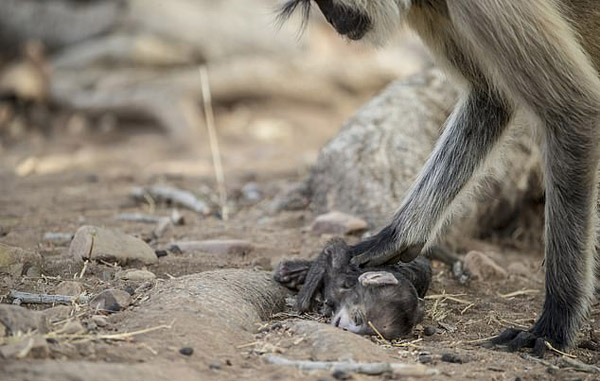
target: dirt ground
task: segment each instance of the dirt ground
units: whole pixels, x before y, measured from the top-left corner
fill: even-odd
[[[217,199],[208,140],[200,141],[188,150],[173,145],[160,131],[144,125],[121,126],[117,129],[77,128],[72,120],[55,119],[52,123],[71,125],[59,131],[31,127],[17,139],[5,139],[0,147],[0,242],[40,252],[44,259],[40,274],[12,278],[5,275],[0,281],[0,294],[5,304],[9,290],[47,293],[62,281],[77,278],[89,295],[111,287],[123,289],[141,284],[114,279],[119,267],[109,263],[90,264],[81,279],[82,264],[68,255],[68,243],[58,244],[43,240],[45,232],[73,233],[83,224],[108,227],[150,240],[154,225],[119,220],[115,216],[125,213],[150,213],[169,216],[172,207],[135,202],[127,195],[133,186],[167,184],[195,192],[211,203]],[[173,240],[246,239],[256,246],[249,254],[169,254],[147,268],[159,277],[150,287],[172,278],[214,269],[259,267],[269,271],[281,258],[311,258],[330,237],[316,235],[308,229],[315,216],[310,210],[275,212],[272,203],[291,186],[304,178],[320,147],[336,132],[342,122],[372,94],[359,94],[335,108],[321,108],[311,104],[245,103],[216,109],[231,215],[225,222],[217,214],[204,217],[179,207],[186,221],[151,244],[158,250]],[[441,371],[434,379],[540,380],[545,379],[599,379],[600,375],[555,366],[560,356],[550,352],[542,362],[518,353],[512,354],[480,347],[480,342],[509,326],[527,327],[534,321],[543,299],[542,253],[538,250],[517,251],[506,240],[468,240],[461,243],[458,255],[480,249],[509,271],[508,279],[457,283],[443,264],[435,263],[435,278],[426,303],[427,315],[410,338],[389,344],[368,337],[360,340],[376,342],[389,358],[401,362],[416,363],[430,354],[432,361],[426,365]],[[1,379],[56,380],[114,379],[112,373],[124,379],[251,379],[274,380],[297,379],[333,379],[329,372],[309,372],[266,364],[265,353],[293,354],[297,358],[311,358],[311,347],[303,341],[303,334],[287,329],[283,323],[312,317],[297,316],[291,309],[275,316],[247,336],[209,343],[202,341],[206,333],[196,331],[174,336],[167,328],[124,341],[96,340],[80,343],[53,343],[47,359],[0,360]],[[587,324],[582,328],[580,341],[589,348],[575,348],[569,353],[586,364],[599,364],[600,306],[596,300]],[[137,315],[129,310],[108,316],[109,325],[89,329],[96,334],[123,333],[142,328],[131,319]],[[257,202],[244,198],[243,186],[254,182],[262,197]],[[170,315],[184,330],[190,318],[175,308]],[[456,354],[463,363],[451,363],[440,360],[444,353]],[[197,348],[193,356],[180,355],[179,347]],[[390,377],[353,375],[351,379],[378,379]],[[87,321],[86,311],[73,309],[82,321]],[[424,336],[424,327],[435,327],[433,336]],[[357,359],[371,359],[367,352]],[[358,235],[346,239],[356,242]],[[156,321],[156,326],[169,323]]]

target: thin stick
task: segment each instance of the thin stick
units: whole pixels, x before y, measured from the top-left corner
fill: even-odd
[[[22,292],[14,290],[11,290],[9,294],[11,298],[20,300],[22,303],[31,304],[55,304],[59,303],[66,304],[70,304],[75,301],[81,303],[87,303],[89,299],[87,296],[80,295],[75,297],[64,295],[55,295],[32,293]]]
[[[383,336],[372,323],[371,321],[368,321],[368,325],[372,328],[377,335],[378,335],[379,339],[387,343],[388,342]]]
[[[577,356],[561,351],[552,346],[548,341],[545,341],[545,344],[548,349],[563,356],[575,359]]]
[[[83,267],[79,275],[79,279],[83,278],[87,269],[89,261],[87,260],[85,260],[83,266]]]
[[[428,377],[440,373],[436,368],[428,368],[419,364],[387,363],[383,362],[377,363],[363,363],[350,361],[344,362],[336,361],[332,362],[318,361],[291,360],[283,357],[272,355],[268,355],[264,358],[271,364],[286,366],[293,366],[303,370],[317,370],[340,371],[351,373],[360,373],[370,375],[379,375],[385,373],[392,373],[396,375],[408,377]]]
[[[518,296],[533,294],[535,294],[539,293],[539,290],[536,290],[531,289],[527,290],[521,290],[505,294],[499,294],[499,296],[506,299]]]
[[[131,332],[120,333],[114,334],[101,334],[97,335],[81,334],[62,334],[54,332],[49,333],[45,335],[45,338],[70,339],[87,339],[92,340],[96,339],[117,340],[124,340],[134,336],[142,334],[151,332],[162,329],[172,329],[172,324],[170,325],[161,325],[154,327],[149,328]]]
[[[206,65],[202,65],[199,69],[200,73],[205,118],[208,131],[212,157],[214,166],[222,212],[222,218],[225,222],[228,218],[227,199],[224,174],[221,160],[221,156],[216,132],[210,87],[208,73],[208,69]]]

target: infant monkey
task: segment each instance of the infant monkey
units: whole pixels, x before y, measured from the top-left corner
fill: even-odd
[[[332,316],[331,324],[355,333],[365,335],[376,334],[373,327],[388,340],[409,334],[415,325],[423,319],[422,299],[430,286],[432,275],[430,260],[420,257],[408,263],[400,263],[368,268],[362,268],[351,263],[351,251],[343,239],[334,239],[327,244],[315,261],[301,260],[280,262],[274,274],[274,279],[288,288],[299,292],[297,299],[297,309],[302,312],[311,311],[320,295],[322,303],[321,313],[326,316]]]

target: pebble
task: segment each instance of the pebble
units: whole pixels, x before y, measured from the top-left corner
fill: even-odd
[[[496,263],[493,259],[481,252],[477,251],[471,251],[464,257],[464,265],[465,271],[471,275],[471,279],[483,281],[490,280],[499,280],[506,279],[508,275],[507,271]]]
[[[419,362],[424,364],[428,364],[433,362],[433,358],[430,354],[426,353],[421,353],[423,354],[419,354],[418,360]]]
[[[100,315],[95,315],[91,317],[91,321],[92,321],[99,327],[104,327],[110,324],[109,323],[108,319],[104,316]]]
[[[126,308],[131,302],[131,295],[125,291],[117,289],[107,289],[98,294],[91,299],[89,303],[92,308],[110,313],[117,312],[122,310]]]
[[[61,329],[60,328],[61,333],[68,334],[81,334],[86,332],[86,330],[83,326],[80,321],[76,320],[69,320],[63,325]]]
[[[231,240],[216,240],[194,241],[185,241],[175,242],[169,245],[168,251],[178,250],[175,247],[184,252],[192,252],[194,251],[215,254],[225,254],[244,255],[249,253],[254,250],[254,246],[250,241],[233,239]]]
[[[435,327],[431,326],[426,326],[425,328],[424,326],[423,334],[426,336],[431,336],[435,334],[436,334],[437,330]]]
[[[182,355],[189,356],[193,355],[194,349],[190,347],[184,347],[179,350],[179,351]]]
[[[460,356],[456,354],[450,353],[443,353],[441,357],[441,361],[450,363],[454,363],[461,364],[466,363],[465,359]]]
[[[251,266],[254,267],[258,267],[263,270],[269,271],[273,270],[272,264],[271,263],[271,259],[267,257],[257,257],[259,258],[254,258],[251,262]]]
[[[32,267],[37,266],[38,268],[42,261],[41,256],[37,253],[12,246],[0,243],[0,274],[8,274],[14,276],[19,276],[23,275],[24,271]]]
[[[129,270],[123,271],[117,274],[117,277],[123,280],[136,281],[143,281],[152,280],[156,278],[155,274],[147,270],[141,269],[143,270],[133,269]]]
[[[46,318],[50,323],[52,323],[64,320],[71,316],[71,312],[73,311],[73,307],[65,305],[59,305],[46,309],[41,312]]]
[[[332,377],[339,380],[346,380],[351,378],[351,376],[349,373],[342,370],[336,370],[332,373]]]
[[[84,291],[84,287],[80,282],[72,281],[64,281],[59,284],[53,289],[53,293],[57,295],[76,296],[81,295]]]
[[[250,203],[254,203],[258,202],[262,199],[262,195],[259,188],[257,183],[253,182],[249,182],[243,186],[241,190],[242,194],[244,200]]]
[[[209,364],[209,369],[215,370],[219,370],[222,369],[222,364],[218,362],[213,363]]]
[[[334,211],[329,213],[318,216],[315,220],[311,228],[313,232],[320,234],[329,234],[344,235],[359,232],[365,230],[368,226],[367,222],[359,218],[343,213],[336,211]]]
[[[110,262],[117,262],[121,265],[125,265],[135,263],[140,263],[147,265],[157,263],[158,259],[151,247],[143,241],[135,237],[113,230],[106,229],[93,226],[82,226],[77,230],[69,248],[69,254],[74,257],[80,260],[102,260]]]

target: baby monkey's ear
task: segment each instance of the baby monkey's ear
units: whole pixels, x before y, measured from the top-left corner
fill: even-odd
[[[359,282],[363,287],[374,286],[397,285],[398,281],[396,277],[391,273],[384,271],[372,271],[361,274],[358,278]]]

